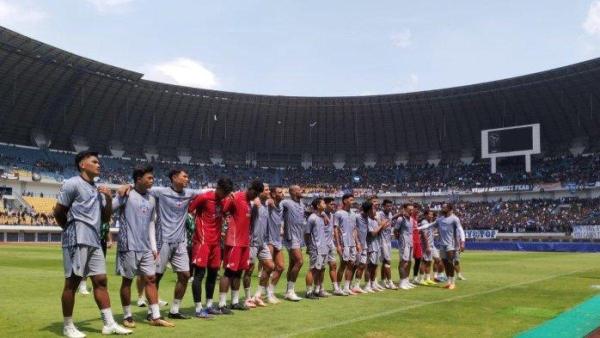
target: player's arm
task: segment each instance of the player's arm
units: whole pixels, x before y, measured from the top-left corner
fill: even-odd
[[[456,225],[459,239],[460,245],[460,250],[462,253],[465,249],[465,234],[464,229],[461,224],[460,220],[457,217],[456,219]]]
[[[355,243],[356,249],[357,247],[357,252],[358,252],[362,251],[362,247],[359,240],[358,235],[358,231],[356,227],[353,230],[353,235]]]
[[[416,228],[421,231],[422,230],[424,230],[434,226],[436,226],[437,222],[438,221],[433,221],[435,222],[428,223],[418,227]]]
[[[98,190],[104,197],[104,201],[100,201],[105,203],[102,205],[101,220],[104,223],[110,223],[111,218],[112,214],[112,195],[110,189],[107,187],[103,186],[98,188]]]
[[[196,214],[198,213],[198,209],[200,209],[203,204],[204,200],[204,195],[200,194],[202,195],[197,195],[197,196],[193,198],[192,202],[189,204],[188,211],[191,214]]]
[[[150,244],[153,255],[155,260],[159,259],[158,258],[158,254],[156,238],[156,221],[157,217],[156,210],[156,203],[153,211],[152,218],[151,222],[149,222],[148,229]]]
[[[59,226],[64,230],[68,225],[68,212],[74,200],[77,193],[75,188],[71,181],[66,181],[61,188],[57,199],[57,203],[53,210],[53,214],[56,221]]]
[[[312,230],[314,221],[313,221],[312,217],[309,217],[307,224],[304,228],[304,241],[306,244],[306,253],[309,254],[309,246],[308,244],[310,240],[310,234]]]

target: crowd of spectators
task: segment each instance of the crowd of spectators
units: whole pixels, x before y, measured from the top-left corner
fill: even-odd
[[[53,215],[42,213],[38,213],[34,211],[30,211],[23,209],[14,209],[12,210],[8,210],[0,211],[0,225],[23,225],[46,226],[53,226],[57,224],[55,220]]]
[[[462,191],[477,188],[514,185],[531,185],[543,183],[557,183],[573,186],[583,186],[600,181],[600,152],[583,156],[566,155],[533,159],[532,173],[525,173],[523,159],[506,159],[499,162],[496,173],[491,175],[489,161],[481,161],[465,164],[459,161],[443,162],[437,165],[425,163],[387,166],[381,165],[371,168],[363,167],[336,169],[332,167],[320,167],[305,169],[301,167],[275,168],[257,167],[242,165],[223,165],[201,164],[187,165],[156,161],[152,163],[155,168],[156,184],[168,185],[167,175],[170,169],[176,166],[185,168],[189,173],[192,187],[206,186],[223,176],[227,176],[242,186],[254,179],[258,178],[270,183],[286,186],[292,184],[300,184],[313,191],[320,191],[324,193],[353,189],[365,189],[376,193],[387,192],[415,192]],[[47,151],[0,146],[0,167],[25,169],[61,180],[76,174],[72,161],[74,155]],[[130,182],[132,168],[141,162],[131,160],[102,157],[102,174],[100,178],[102,182],[119,184]]]

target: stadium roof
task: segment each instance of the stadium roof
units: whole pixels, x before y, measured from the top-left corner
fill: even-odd
[[[140,156],[148,149],[153,149],[166,159],[175,159],[178,153],[189,153],[195,160],[206,161],[211,152],[221,153],[226,161],[243,162],[247,153],[252,153],[260,163],[298,164],[303,153],[310,153],[314,163],[330,163],[335,154],[344,154],[347,162],[362,163],[366,154],[373,154],[379,163],[392,163],[399,153],[417,160],[433,155],[454,159],[467,151],[477,156],[480,145],[480,130],[520,124],[542,123],[542,151],[565,150],[574,139],[584,139],[596,146],[600,135],[600,58],[539,73],[473,85],[412,93],[348,97],[306,97],[255,95],[185,87],[143,80],[142,74],[101,63],[70,53],[0,27],[0,120],[2,124],[0,142],[31,145],[34,133],[43,133],[51,142],[52,148],[72,150],[74,140],[84,140],[91,147],[107,153],[109,144],[123,148],[129,155]]]

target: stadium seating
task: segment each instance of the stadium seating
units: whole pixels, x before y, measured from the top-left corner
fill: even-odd
[[[33,207],[36,212],[48,214],[52,212],[53,209],[56,204],[56,199],[49,197],[27,196],[23,196],[23,198],[29,205]]]

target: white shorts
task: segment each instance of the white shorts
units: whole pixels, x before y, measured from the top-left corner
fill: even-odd
[[[383,263],[391,263],[391,248],[392,250],[391,242],[386,242],[388,243],[382,243],[380,251],[380,261]]]
[[[355,263],[357,265],[361,264],[363,265],[367,264],[367,253],[366,249],[364,249],[359,253],[357,253]]]
[[[186,243],[184,241],[179,243],[163,243],[159,253],[159,257],[156,268],[156,274],[162,274],[166,271],[167,265],[170,262],[174,272],[189,272],[190,266]]]
[[[440,248],[440,257],[445,260],[449,258],[448,255],[449,252],[454,252],[454,259],[456,259],[456,254],[457,250],[452,246],[446,246],[442,245]]]
[[[356,249],[356,247],[344,247],[343,249],[342,260],[345,262],[354,262],[356,259],[357,254]]]
[[[65,278],[70,278],[73,274],[77,276],[83,277],[106,274],[106,264],[102,249],[85,245],[76,245],[78,246],[67,247],[63,247],[63,265]]]
[[[260,247],[261,248],[252,246],[250,247],[249,264],[254,264],[258,258],[258,261],[271,260],[273,259],[271,253],[267,244],[262,244],[264,245]]]
[[[404,245],[399,248],[399,252],[400,260],[403,261],[411,261],[411,258],[413,253],[413,249],[412,245]]]
[[[376,265],[380,262],[380,258],[381,254],[380,255],[380,250],[376,250],[378,251],[374,251],[368,252],[368,264],[375,265]]]
[[[329,250],[327,256],[327,262],[336,262],[336,258],[337,254],[336,246],[333,244],[332,243],[329,247]]]
[[[156,266],[153,255],[151,251],[140,252],[130,251],[119,251],[117,254],[116,271],[118,275],[128,279],[132,279],[136,276],[154,276],[156,273]]]
[[[324,268],[324,265],[327,258],[327,254],[310,253],[310,268],[320,270]]]

